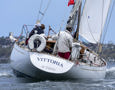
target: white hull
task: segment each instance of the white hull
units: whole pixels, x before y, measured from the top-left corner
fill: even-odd
[[[55,56],[52,56],[47,54],[31,52],[29,50],[25,50],[22,48],[21,48],[15,43],[10,59],[11,59],[11,65],[13,69],[26,75],[34,78],[41,79],[71,79],[69,78],[74,79],[103,79],[105,78],[106,70],[106,66],[101,67],[91,66],[84,63],[75,64],[74,62],[68,61]],[[31,58],[31,54],[35,55],[35,54],[39,56],[39,58],[45,57],[43,58],[49,58],[49,59],[45,60],[39,59],[39,62],[34,59],[33,60],[32,62]],[[47,60],[49,60],[50,59],[54,60],[60,60],[59,62],[63,63],[63,65],[62,65],[58,63],[55,64]],[[42,66],[43,63],[47,65],[46,66]],[[47,56],[49,57],[46,57]],[[45,62],[46,61],[48,62]]]

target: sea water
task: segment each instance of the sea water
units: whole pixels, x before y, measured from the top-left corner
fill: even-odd
[[[108,62],[106,78],[102,80],[94,80],[96,81],[88,80],[74,80],[58,81],[52,81],[48,80],[44,81],[38,81],[28,78],[20,77],[16,77],[13,72],[10,66],[10,63],[0,64],[0,90],[115,90],[115,62]]]

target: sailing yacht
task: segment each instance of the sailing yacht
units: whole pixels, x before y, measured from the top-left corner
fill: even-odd
[[[76,30],[75,36],[75,40],[72,45],[71,60],[67,60],[56,55],[56,56],[51,53],[53,52],[47,52],[47,47],[53,48],[56,41],[55,41],[51,39],[46,40],[44,37],[36,34],[32,36],[29,40],[29,45],[25,45],[25,40],[23,40],[23,43],[19,40],[16,41],[13,48],[10,59],[11,59],[11,65],[13,70],[27,76],[38,79],[38,80],[45,79],[45,80],[50,79],[104,79],[106,74],[106,68],[107,64],[105,60],[104,59],[100,57],[98,53],[96,53],[88,48],[79,41],[79,35],[84,38],[91,43],[97,43],[99,44],[101,39],[100,39],[102,34],[108,13],[111,1],[112,0],[87,0],[85,1],[83,11],[81,15],[81,8],[82,0],[76,0],[71,3],[68,4],[74,4],[68,20],[67,23],[67,24],[71,25],[74,30]],[[40,41],[42,43],[36,48],[34,48],[34,42],[36,39]],[[84,48],[84,52],[82,53],[79,52]],[[76,21],[77,23],[77,29],[76,26]],[[24,25],[24,27],[28,27],[26,26]],[[69,0],[71,1],[73,0]]]

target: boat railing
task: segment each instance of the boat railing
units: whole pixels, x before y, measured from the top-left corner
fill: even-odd
[[[22,27],[21,32],[17,40],[18,44],[25,45],[23,46],[27,45],[25,43],[27,39],[29,36],[30,28],[32,31],[32,29],[34,25],[28,25],[24,24]]]

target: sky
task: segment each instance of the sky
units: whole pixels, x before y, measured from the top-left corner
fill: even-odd
[[[63,30],[65,26],[67,20],[72,6],[67,7],[68,1],[69,0],[42,0],[42,5],[41,4],[41,0],[0,0],[0,37],[3,36],[8,36],[9,34],[9,32],[13,32],[14,36],[19,36],[21,32],[22,28],[22,27],[24,24],[29,25],[34,25],[39,15],[39,20],[41,17],[42,16],[38,13],[39,11],[44,12],[46,8],[47,8],[47,9],[42,20],[41,19],[41,23],[45,24],[46,27],[45,32],[47,34],[49,26],[49,25],[56,31],[54,32],[59,32],[60,28],[61,29]],[[115,43],[115,25],[115,6],[114,6],[112,14],[108,28],[108,31],[105,39],[105,43],[106,43],[110,42]],[[40,10],[40,5],[42,6]],[[48,2],[49,3],[49,7],[48,4]],[[47,7],[48,5],[48,8]]]

